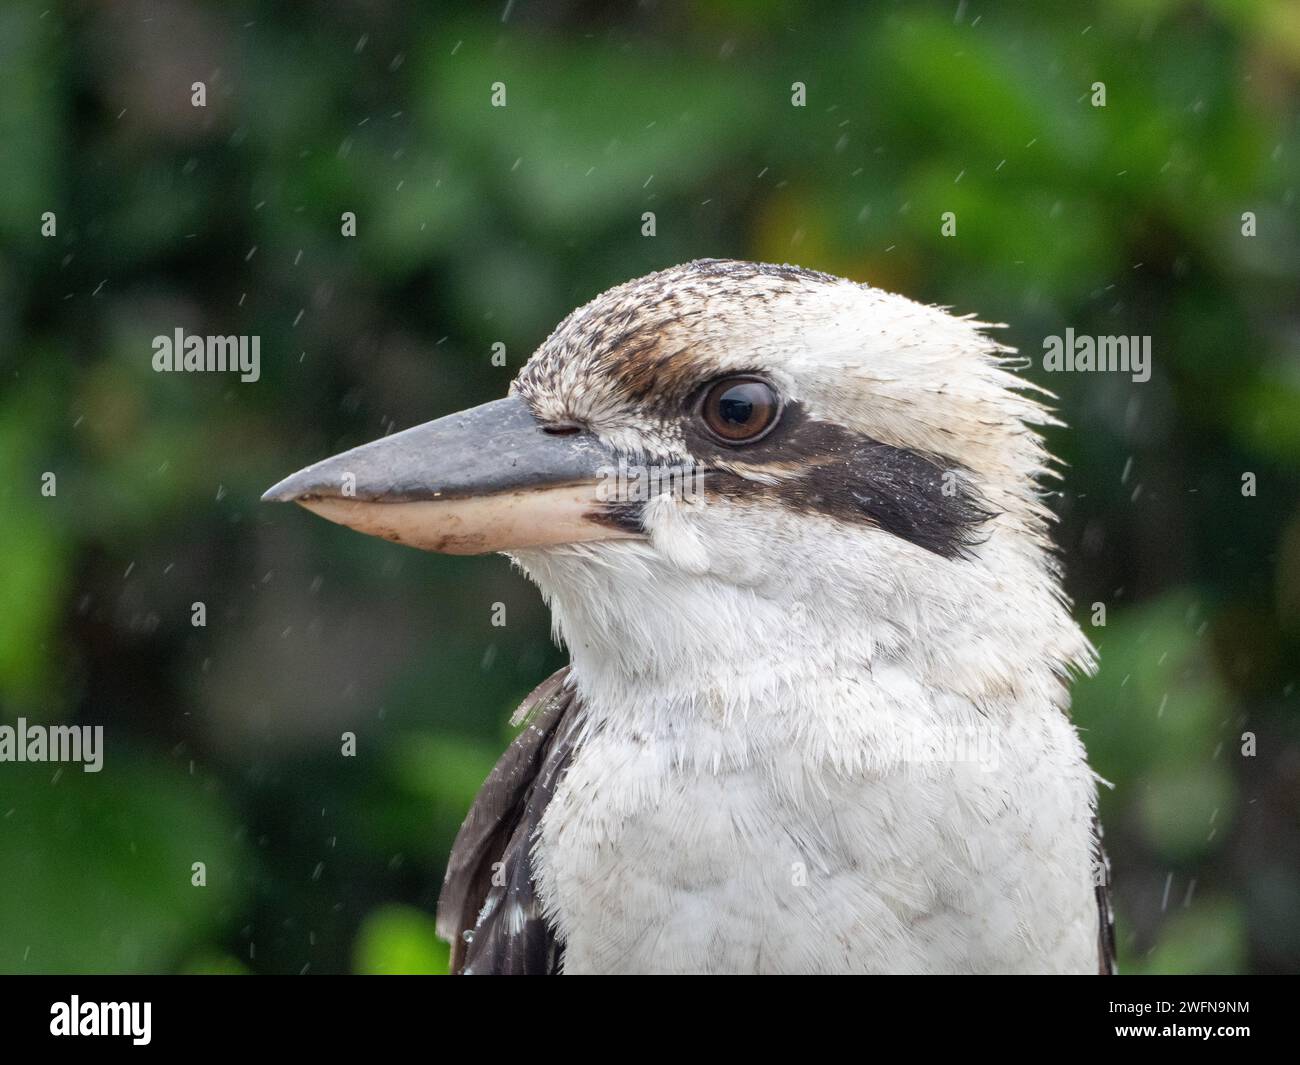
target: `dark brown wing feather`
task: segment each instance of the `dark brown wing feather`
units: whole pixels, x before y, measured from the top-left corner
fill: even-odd
[[[1111,900],[1111,867],[1102,842],[1103,831],[1099,822],[1094,816],[1093,822],[1095,854],[1095,890],[1098,908],[1099,975],[1113,975],[1117,973],[1117,963],[1114,916]]]
[[[490,773],[472,805],[454,843],[438,905],[438,930],[452,945],[451,971],[457,974],[553,974],[560,969],[563,947],[539,910],[533,878],[531,849],[544,811],[571,758],[578,714],[576,697],[566,666],[544,682],[524,701],[517,716],[525,716],[525,726]]]

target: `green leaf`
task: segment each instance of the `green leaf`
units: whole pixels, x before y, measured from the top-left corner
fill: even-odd
[[[442,975],[447,973],[449,965],[449,946],[437,937],[434,920],[422,911],[403,905],[387,905],[371,912],[360,927],[354,947],[354,971],[363,974],[392,975]]]
[[[1156,946],[1147,956],[1131,961],[1121,958],[1121,972],[1139,975],[1178,973],[1233,974],[1246,970],[1247,934],[1244,914],[1239,904],[1232,900],[1208,898],[1170,917],[1162,929]]]
[[[232,817],[202,779],[182,774],[156,758],[146,763],[139,752],[123,750],[112,732],[106,732],[102,770],[91,774],[74,765],[8,764],[0,775],[0,868],[5,871],[4,903],[0,908],[0,971],[26,973],[156,972],[169,969],[178,955],[215,935],[228,923],[241,894],[247,865]],[[205,863],[207,886],[192,886],[192,863]]]

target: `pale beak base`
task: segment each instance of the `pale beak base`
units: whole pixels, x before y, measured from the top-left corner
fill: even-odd
[[[629,537],[634,535],[594,520],[598,506],[588,485],[570,485],[456,499],[385,503],[335,497],[309,497],[297,500],[303,507],[327,519],[361,532],[429,551],[449,554],[470,555],[540,546]]]

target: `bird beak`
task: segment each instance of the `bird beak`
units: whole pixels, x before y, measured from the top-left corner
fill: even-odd
[[[372,535],[432,551],[454,554],[475,554],[545,545],[631,537],[637,534],[619,526],[610,507],[599,498],[600,481],[617,462],[615,454],[588,431],[549,435],[520,398],[508,397],[417,426],[318,462],[279,482],[263,495],[263,501],[293,501],[332,521]]]

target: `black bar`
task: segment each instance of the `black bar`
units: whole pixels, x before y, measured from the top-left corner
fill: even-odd
[[[94,1053],[113,1043],[133,1053],[184,1050],[330,1052],[407,1045],[443,1051],[468,1037],[477,1056],[503,1051],[556,1053],[565,1040],[615,1061],[627,1053],[626,1040],[645,1050],[645,1034],[662,1036],[662,1053],[697,1053],[702,1045],[771,1037],[777,1030],[807,1050],[850,1041],[859,1057],[892,1046],[931,1050],[938,1044],[981,1054],[1017,1047],[1042,1051],[1167,1045],[1184,1051],[1193,1043],[1228,1052],[1290,1045],[1294,1037],[1294,983],[1275,979],[1214,977],[1082,978],[877,978],[852,987],[802,981],[761,981],[683,994],[673,983],[639,984],[585,981],[577,990],[560,983],[523,988],[476,980],[416,977],[55,976],[0,979],[0,1022],[6,1061],[29,1060],[10,1051],[43,1053],[69,1045]],[[75,995],[85,1024],[127,1016],[121,1009],[104,1013],[99,1003],[136,1003],[138,1022],[149,1003],[148,1044],[136,1045],[131,1035],[53,1035],[50,1027],[66,1019]]]

